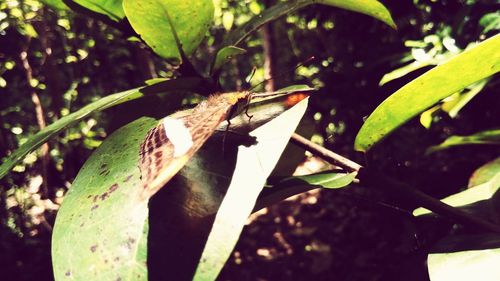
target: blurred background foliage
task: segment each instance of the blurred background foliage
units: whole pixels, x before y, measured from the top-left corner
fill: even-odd
[[[226,90],[246,89],[245,78],[256,68],[253,84],[269,76],[276,76],[274,88],[279,88],[294,83],[310,83],[321,89],[311,98],[310,117],[315,130],[314,141],[360,162],[366,160],[352,150],[355,136],[366,116],[382,101],[397,89],[433,66],[460,52],[473,43],[497,33],[500,28],[500,14],[496,0],[384,0],[398,27],[397,31],[370,17],[326,6],[312,6],[273,22],[266,30],[249,37],[245,44],[247,53],[234,59],[222,69],[221,83]],[[142,85],[144,80],[175,75],[175,70],[135,40],[129,40],[119,31],[101,22],[72,11],[57,1],[0,0],[0,158],[5,157],[41,128],[103,96]],[[414,229],[406,212],[381,203],[393,199],[376,191],[359,188],[353,190],[310,192],[260,212],[252,217],[230,261],[223,272],[221,280],[353,280],[402,280],[425,280],[427,275],[419,246],[418,229]],[[149,97],[97,114],[69,129],[29,156],[0,182],[0,275],[5,280],[51,280],[50,237],[55,214],[66,190],[91,152],[112,130],[142,115],[163,116],[158,97]],[[498,126],[500,102],[497,76],[470,87],[438,105],[407,124],[367,156],[383,171],[441,197],[456,192],[467,185],[467,180],[474,169],[497,156],[499,151],[495,146],[472,147],[464,146],[426,155],[425,150],[452,135],[466,135]],[[208,70],[207,58],[215,52],[214,44],[220,43],[226,33],[278,1],[258,0],[235,1],[216,0],[215,23],[193,59],[199,69]],[[271,62],[278,73],[265,73],[264,63],[270,63],[263,51],[263,44],[271,44]],[[291,69],[314,54],[316,59],[292,73]]]

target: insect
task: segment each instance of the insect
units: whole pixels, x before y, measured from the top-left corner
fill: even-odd
[[[177,173],[201,147],[223,121],[228,119],[237,104],[242,103],[248,103],[249,99],[255,96],[263,97],[267,96],[284,94],[284,91],[271,93],[253,94],[247,91],[245,92],[235,92],[212,95],[203,101],[194,108],[191,114],[177,118],[169,117],[162,119],[158,125],[149,130],[140,146],[140,161],[139,166],[141,173],[142,188],[140,197],[143,199],[151,197]]]

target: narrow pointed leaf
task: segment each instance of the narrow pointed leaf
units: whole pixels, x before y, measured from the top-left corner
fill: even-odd
[[[355,149],[361,151],[367,151],[400,126],[409,120],[441,100],[475,82],[492,75],[500,71],[500,34],[493,37],[458,55],[446,62],[430,70],[401,88],[379,105],[366,121],[360,130],[355,141]]]
[[[110,18],[115,21],[119,21],[125,17],[125,14],[122,5],[122,0],[71,0],[84,7],[95,12],[106,15]]]
[[[461,192],[452,195],[440,200],[447,204],[454,207],[459,207],[464,206],[478,202],[484,200],[488,200],[493,197],[500,187],[500,172],[486,182],[481,184],[477,186],[471,187]],[[419,208],[413,211],[413,216],[419,216],[431,213],[428,209],[424,208]],[[499,208],[500,206],[495,206],[495,208]],[[492,204],[496,204],[494,201]]]
[[[262,189],[267,178],[276,164],[290,137],[303,115],[307,107],[307,99],[296,105],[291,109],[269,122],[253,131],[250,135],[257,137],[257,143],[249,147],[239,146],[236,167],[230,185],[217,214],[210,234],[195,274],[194,280],[215,280],[223,266],[229,257],[238,239],[246,220],[253,209],[258,196]]]
[[[235,46],[242,42],[247,36],[265,24],[280,17],[294,12],[306,6],[318,3],[337,7],[365,14],[369,15],[382,21],[394,28],[396,27],[391,17],[390,13],[379,1],[373,0],[355,1],[357,0],[318,0],[293,0],[281,2],[263,11],[262,14],[255,16],[248,22],[229,33],[222,46]]]
[[[11,168],[24,159],[26,155],[34,151],[44,143],[68,127],[85,118],[91,114],[127,101],[142,97],[143,94],[139,92],[140,88],[136,88],[127,91],[110,95],[102,98],[68,115],[63,117],[45,128],[29,138],[28,141],[23,144],[11,154],[7,156],[0,166],[0,178],[6,175]]]
[[[484,183],[488,181],[493,178],[496,174],[500,173],[500,157],[497,158],[487,163],[476,170],[472,175],[469,180],[468,187],[473,187]]]
[[[271,186],[272,187],[265,188],[259,197],[254,211],[264,208],[284,200],[289,197],[314,189],[318,188],[337,189],[349,186],[349,185],[354,179],[357,173],[322,173],[303,176],[286,178]]]
[[[203,81],[198,78],[190,77],[167,80],[156,80],[157,83],[151,82],[151,86],[141,87],[110,95],[104,97],[56,121],[34,135],[29,137],[27,141],[11,154],[5,158],[0,166],[0,179],[6,175],[16,164],[23,160],[26,155],[34,151],[47,141],[56,136],[65,129],[73,125],[77,122],[89,116],[90,114],[98,112],[123,103],[143,97],[145,95],[156,94],[164,92],[181,92],[185,91],[190,92],[197,92]]]
[[[452,136],[448,137],[445,141],[438,145],[430,147],[427,151],[428,154],[438,151],[450,148],[455,146],[470,145],[500,145],[500,129],[496,130],[492,130],[484,131],[471,135],[467,136]]]

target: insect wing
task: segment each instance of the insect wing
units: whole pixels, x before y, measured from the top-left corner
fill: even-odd
[[[152,196],[172,178],[189,160],[213,133],[222,121],[226,118],[227,114],[233,103],[222,100],[218,101],[213,99],[202,103],[196,107],[190,115],[178,119],[169,117],[164,118],[161,123],[149,131],[140,147],[140,160],[139,167],[141,172],[142,186],[140,198],[146,199]]]

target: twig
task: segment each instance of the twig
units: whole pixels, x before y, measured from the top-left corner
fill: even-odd
[[[390,178],[386,176],[382,176],[376,172],[362,166],[355,162],[314,143],[295,133],[292,136],[291,141],[298,146],[307,150],[322,158],[328,162],[339,166],[349,172],[358,172],[358,179],[362,182],[392,191],[413,200],[422,206],[442,216],[447,217],[465,225],[469,225],[479,227],[485,230],[500,233],[500,225],[495,224],[477,217],[471,215],[459,209],[446,204],[402,182]]]
[[[43,107],[40,99],[35,87],[31,84],[34,78],[33,74],[33,70],[29,62],[28,57],[28,51],[31,40],[31,37],[27,37],[26,43],[23,46],[19,56],[20,60],[21,60],[27,82],[30,87],[31,95],[31,99],[33,103],[35,110],[35,114],[38,126],[40,130],[43,130],[46,126]],[[43,180],[42,187],[42,195],[46,198],[48,195],[48,168],[50,160],[49,153],[49,147],[48,143],[44,143],[41,147],[41,170]]]

